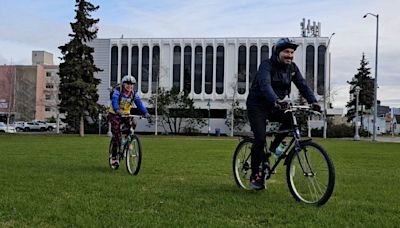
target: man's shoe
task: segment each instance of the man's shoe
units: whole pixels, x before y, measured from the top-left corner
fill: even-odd
[[[253,173],[250,178],[250,180],[249,187],[254,190],[261,190],[265,189],[264,178],[258,173],[257,172],[254,176]]]

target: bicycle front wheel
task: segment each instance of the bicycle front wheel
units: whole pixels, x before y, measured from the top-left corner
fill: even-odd
[[[132,175],[137,175],[139,172],[141,166],[142,154],[142,150],[141,143],[138,137],[139,136],[133,135],[130,144],[128,145],[124,148],[126,152],[126,164],[127,172]]]
[[[287,176],[287,181],[289,189],[294,198],[298,201],[319,206],[325,204],[331,196],[334,188],[335,180],[335,172],[333,164],[326,151],[319,145],[313,142],[306,142],[301,145],[301,150],[298,152],[294,152],[287,158],[288,160],[286,172]]]
[[[249,186],[251,173],[251,148],[253,144],[253,139],[247,138],[246,138],[239,143],[234,153],[233,158],[233,173],[236,184],[241,188],[248,190],[252,190]]]

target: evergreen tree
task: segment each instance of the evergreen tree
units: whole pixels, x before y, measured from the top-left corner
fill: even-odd
[[[359,105],[359,113],[361,120],[361,125],[362,123],[363,115],[367,114],[373,105],[374,95],[374,79],[371,78],[371,74],[370,69],[368,66],[368,62],[365,58],[364,52],[359,66],[357,74],[355,74],[352,80],[347,82],[350,86],[350,100],[347,104],[348,111],[346,115],[348,122],[352,121],[355,116],[356,97],[355,93],[355,89],[358,85],[360,87],[359,100],[358,107]]]
[[[102,71],[95,66],[92,54],[95,49],[86,44],[96,38],[98,29],[95,25],[100,20],[90,18],[90,12],[96,11],[99,7],[92,4],[85,0],[76,0],[75,10],[76,14],[75,18],[76,22],[70,23],[73,32],[68,36],[71,37],[70,41],[64,45],[59,47],[63,56],[60,59],[65,61],[60,64],[59,70],[60,82],[59,88],[60,110],[66,112],[66,122],[76,130],[79,123],[79,132],[82,137],[84,134],[84,120],[86,116],[95,116],[100,108],[97,103],[98,99],[97,87],[100,83],[100,79],[94,78],[94,73]]]

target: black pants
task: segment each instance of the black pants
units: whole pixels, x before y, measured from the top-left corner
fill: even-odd
[[[267,158],[264,150],[266,143],[266,126],[267,120],[274,122],[281,122],[280,130],[289,129],[292,125],[292,121],[290,112],[285,114],[282,110],[272,109],[268,109],[257,107],[247,107],[248,116],[250,124],[255,140],[255,141],[252,147],[251,162],[252,173],[258,172],[261,162],[265,162]],[[283,133],[281,134],[277,134],[274,139],[269,148],[270,151],[274,151],[278,147],[281,142],[287,135],[287,133]]]

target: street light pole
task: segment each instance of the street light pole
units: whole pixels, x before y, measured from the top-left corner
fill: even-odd
[[[361,90],[359,86],[356,86],[355,89],[356,100],[355,109],[355,134],[354,139],[355,141],[359,141],[360,139],[358,127],[358,108],[359,98],[359,94],[360,90]]]
[[[379,22],[379,14],[376,14],[368,13],[364,15],[363,18],[365,18],[369,15],[376,17],[376,43],[375,62],[375,70],[374,89],[374,110],[373,129],[373,141],[376,141],[376,131],[377,113],[377,87],[378,89],[377,81],[378,77],[377,79],[378,56],[378,40]]]
[[[158,135],[158,103],[159,87],[159,75],[157,75],[156,89],[155,106],[155,135]]]
[[[324,118],[323,138],[326,138],[327,136],[327,105],[326,92],[327,94],[326,85],[326,80],[324,80],[324,97],[323,95],[324,103],[324,113],[323,120]],[[331,39],[334,34],[335,36],[335,33],[332,33],[328,40],[327,46],[325,54],[325,59],[326,61],[327,60],[328,52]],[[328,70],[329,78],[329,82],[330,80],[330,60],[329,63],[329,72]]]
[[[211,104],[210,103],[210,99],[209,99],[207,104],[208,108],[208,136],[210,136],[210,129],[211,131],[210,126],[210,108]]]

